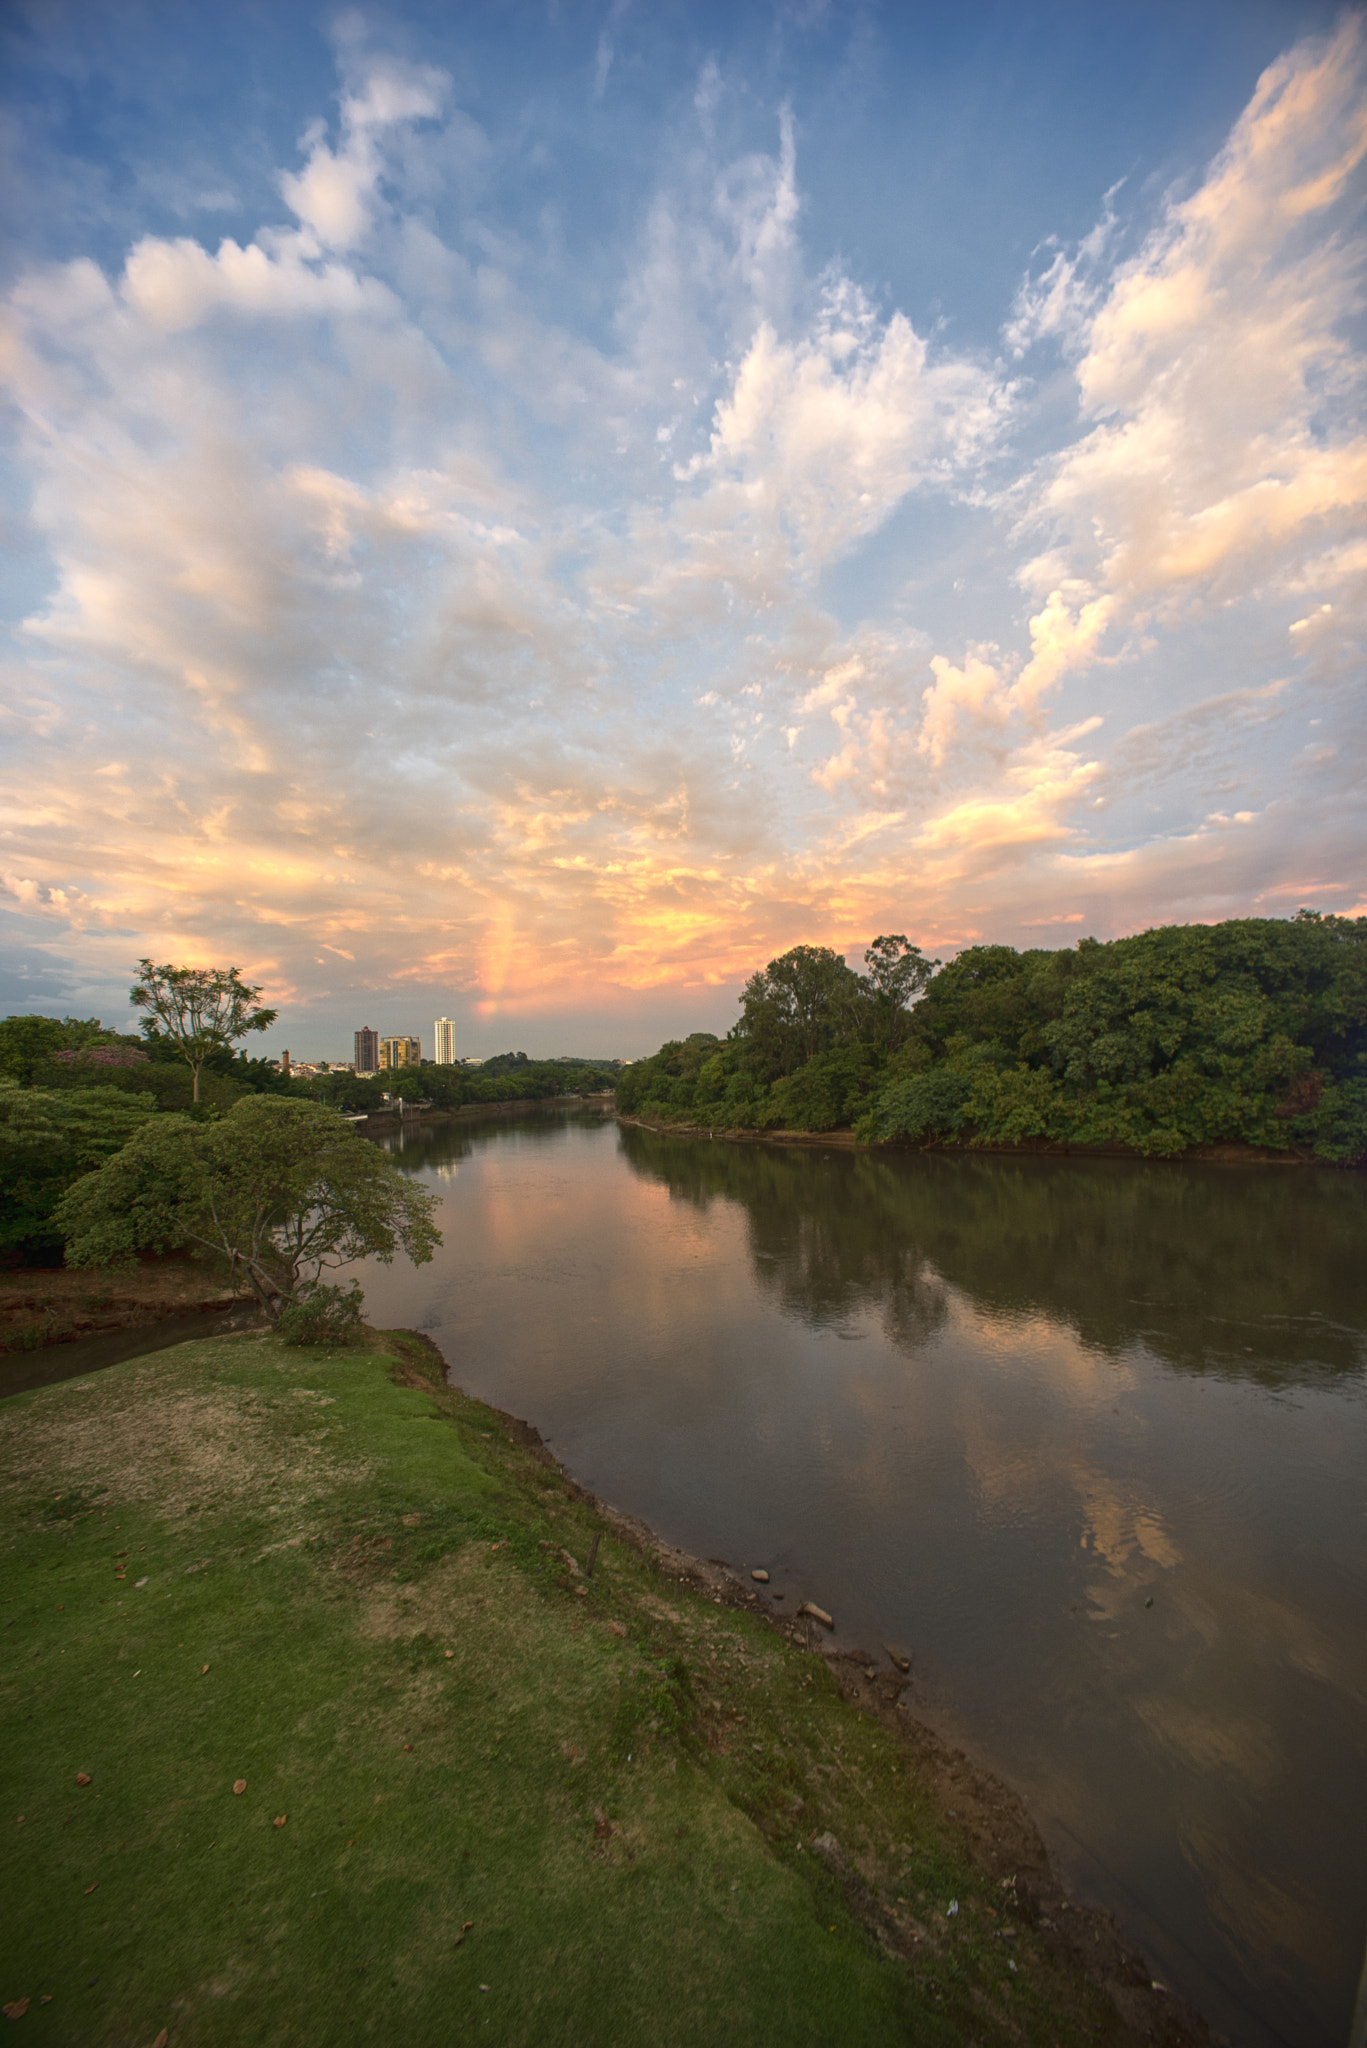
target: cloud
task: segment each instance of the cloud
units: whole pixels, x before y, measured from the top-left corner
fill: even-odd
[[[1367,444],[1357,423],[1363,364],[1346,326],[1360,308],[1363,243],[1354,226],[1355,177],[1367,153],[1367,25],[1348,13],[1332,40],[1301,44],[1267,69],[1226,145],[1194,194],[1170,200],[1140,249],[1066,319],[1032,318],[1036,334],[1054,329],[1072,344],[1081,413],[1096,423],[1065,451],[1039,466],[1022,524],[1051,530],[1053,553],[1023,573],[1028,587],[1053,574],[1061,550],[1076,575],[1131,615],[1165,614],[1176,604],[1216,602],[1284,584],[1360,532],[1367,503]]]
[[[478,137],[446,74],[394,60],[343,24],[336,127],[313,126],[277,184],[294,217],[216,244],[142,231],[106,270],[89,257],[30,268],[6,300],[3,366],[49,575],[5,657],[4,884],[25,939],[117,977],[138,956],[233,959],[295,1003],[349,990],[439,986],[494,1017],[635,1002],[634,991],[719,991],[789,943],[859,944],[878,929],[909,929],[935,948],[1086,918],[1089,930],[1270,903],[1291,870],[1360,894],[1365,880],[1351,794],[1364,763],[1352,709],[1362,626],[1364,450],[1358,427],[1356,164],[1363,158],[1362,34],[1350,19],[1331,44],[1302,44],[1271,68],[1207,177],[1142,224],[1125,189],[1081,250],[1057,250],[1007,315],[1011,349],[1062,351],[1081,414],[1043,460],[1018,452],[1032,402],[1025,372],[879,302],[847,265],[806,249],[797,116],[780,109],[774,151],[724,155],[713,138],[739,85],[713,60],[630,230],[606,310],[551,297],[496,200],[473,201],[467,168],[507,147]],[[961,637],[926,626],[935,528],[950,509],[971,538]]]
[[[880,527],[908,494],[922,484],[953,485],[986,454],[1000,432],[1010,396],[990,371],[959,357],[932,359],[928,346],[900,312],[881,323],[863,292],[836,271],[825,278],[817,317],[808,333],[786,340],[762,320],[727,395],[718,403],[709,448],[678,470],[679,481],[704,486],[687,510],[693,530],[729,547],[743,535],[752,549],[779,555],[798,573],[809,574],[838,559]]]

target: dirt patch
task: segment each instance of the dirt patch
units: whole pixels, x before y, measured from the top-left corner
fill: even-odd
[[[179,1354],[165,1354],[179,1363],[169,1366],[156,1354],[139,1370],[93,1379],[59,1403],[0,1410],[0,1469],[6,1494],[44,1493],[50,1472],[61,1471],[71,1486],[121,1502],[152,1502],[163,1519],[179,1520],[203,1501],[260,1507],[263,1513],[280,1514],[283,1500],[296,1526],[313,1499],[365,1478],[362,1463],[337,1464],[323,1452],[303,1466],[298,1444],[271,1427],[262,1396],[243,1388],[203,1390],[185,1387]],[[252,1343],[250,1336],[227,1341]]]

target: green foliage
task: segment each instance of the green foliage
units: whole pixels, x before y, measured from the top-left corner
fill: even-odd
[[[901,934],[879,936],[865,952],[866,973],[863,980],[870,1029],[876,1041],[894,1049],[904,1041],[910,1026],[910,1008],[926,987],[940,963],[928,960]]]
[[[322,1282],[297,1295],[280,1311],[276,1327],[283,1342],[292,1346],[345,1346],[360,1334],[363,1324],[363,1293],[358,1283],[353,1282],[349,1290]]]
[[[332,1073],[289,1084],[289,1091],[342,1109],[369,1114],[384,1114],[386,1095],[402,1095],[407,1102],[422,1101],[442,1110],[519,1100],[549,1100],[561,1095],[596,1092],[613,1086],[617,1077],[616,1063],[573,1060],[528,1061],[524,1055],[505,1055],[478,1068],[423,1063],[363,1079],[347,1073]]]
[[[211,1255],[225,1266],[233,1284],[248,1289],[273,1318],[296,1296],[316,1287],[321,1271],[373,1254],[387,1264],[399,1251],[418,1264],[430,1259],[441,1238],[433,1219],[437,1198],[404,1176],[384,1152],[360,1139],[338,1114],[312,1102],[253,1096],[242,1099],[220,1121],[204,1122],[167,1114],[151,1119],[117,1155],[71,1188],[54,1218],[68,1240],[67,1263],[76,1266],[124,1265],[139,1253],[187,1246]]]
[[[192,1101],[200,1100],[200,1074],[208,1056],[229,1049],[240,1036],[266,1030],[279,1013],[259,1006],[260,988],[242,982],[239,969],[194,968],[155,964],[146,957],[139,962],[140,979],[130,992],[130,1004],[149,1013],[143,1029],[155,1037],[172,1040],[193,1074]]]
[[[747,981],[741,997],[742,1015],[736,1028],[756,1074],[767,1080],[794,1073],[805,1061],[828,1049],[858,1028],[862,984],[840,955],[829,948],[802,945],[777,958]]]
[[[1151,1156],[1174,1156],[1198,1146],[1240,1143],[1348,1164],[1367,1156],[1367,922],[1302,912],[1292,920],[1246,919],[1213,926],[1163,927],[1104,944],[1089,938],[1058,953],[988,945],[968,948],[939,972],[899,935],[877,939],[865,954],[869,973],[855,977],[826,949],[798,948],[746,983],[739,1023],[725,1047],[675,1040],[621,1076],[617,1106],[650,1122],[689,1122],[724,1128],[822,1130],[853,1123],[862,1141],[1120,1147]]]
[[[61,1020],[35,1015],[12,1015],[0,1022],[0,1075],[14,1080],[23,1086],[31,1086],[62,1053],[78,1052],[119,1043],[117,1035],[104,1029],[98,1020],[67,1018]]]
[[[72,1183],[118,1153],[153,1113],[153,1104],[110,1087],[88,1087],[63,1093],[22,1086],[12,1076],[0,1076],[0,1249],[19,1250],[31,1257],[41,1257],[60,1248],[62,1233],[52,1220],[59,1202]]]
[[[946,1066],[910,1076],[882,1092],[868,1119],[868,1135],[878,1141],[899,1138],[929,1138],[958,1135],[969,1122],[968,1105],[973,1087],[964,1075]]]

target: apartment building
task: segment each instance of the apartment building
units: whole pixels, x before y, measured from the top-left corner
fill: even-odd
[[[435,1020],[434,1031],[434,1062],[440,1065],[452,1065],[457,1063],[455,1048],[455,1026],[451,1020],[443,1017]]]
[[[354,1033],[354,1070],[358,1076],[372,1074],[378,1071],[380,1065],[379,1050],[380,1042],[378,1033],[367,1026]]]
[[[418,1065],[421,1061],[421,1043],[419,1038],[406,1036],[384,1036],[379,1039],[379,1070],[384,1072],[410,1065]]]

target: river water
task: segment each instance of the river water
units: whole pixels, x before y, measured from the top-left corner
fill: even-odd
[[[834,1613],[841,1642],[910,1655],[916,1712],[1021,1790],[1074,1892],[1111,1908],[1160,1976],[1247,2048],[1344,2048],[1367,1923],[1367,1179],[1290,1170],[798,1149],[659,1135],[565,1112],[513,1123],[449,1124],[388,1141],[402,1164],[442,1194],[445,1246],[431,1266],[363,1269],[370,1319],[430,1331],[465,1389],[534,1422],[575,1477],[691,1552],[769,1570],[789,1612],[807,1597]]]

